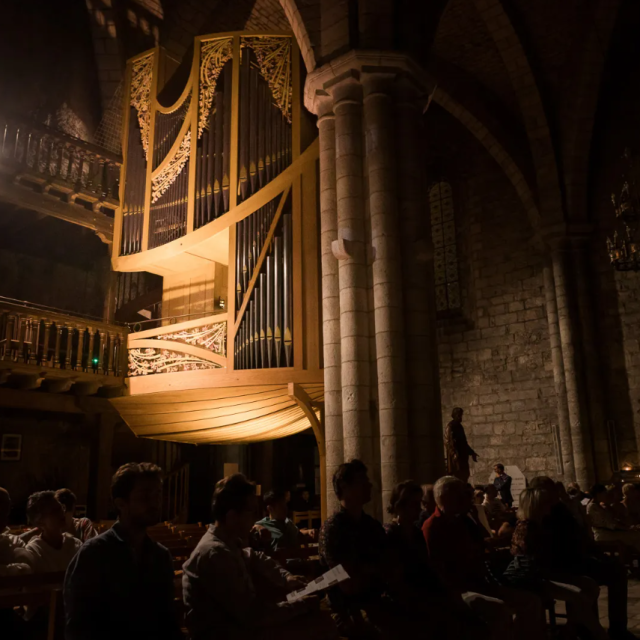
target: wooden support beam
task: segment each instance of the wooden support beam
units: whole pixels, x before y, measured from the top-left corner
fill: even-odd
[[[6,179],[0,179],[0,200],[41,214],[57,218],[92,230],[107,244],[111,243],[113,236],[113,220],[101,213],[92,212],[79,205],[65,202],[51,195],[37,192]]]
[[[326,489],[327,485],[326,470],[326,455],[323,425],[319,419],[313,406],[313,402],[305,390],[297,383],[290,382],[288,385],[288,394],[298,405],[308,419],[315,435],[318,445],[320,462],[321,486],[321,517],[322,521],[326,520],[327,516]]]

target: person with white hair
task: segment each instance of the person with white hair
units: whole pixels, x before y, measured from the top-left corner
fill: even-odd
[[[465,483],[453,476],[446,476],[435,482],[434,493],[437,506],[436,511],[423,525],[423,533],[426,541],[431,564],[447,588],[460,595],[473,612],[488,625],[492,638],[501,640],[517,638],[521,640],[540,640],[546,637],[541,599],[534,594],[498,585],[491,577],[485,564],[484,532],[468,515],[471,505],[471,495]]]

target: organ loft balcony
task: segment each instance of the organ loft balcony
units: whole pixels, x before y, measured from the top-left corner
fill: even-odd
[[[128,337],[128,393],[111,401],[138,436],[192,443],[243,443],[287,436],[312,427],[324,452],[320,418],[324,393],[322,367],[317,190],[318,142],[301,112],[302,70],[294,36],[283,33],[234,32],[196,37],[193,58],[177,69],[160,47],[131,58],[127,67],[120,206],[115,215],[112,267],[119,272],[149,272],[163,277],[162,319],[140,323]]]

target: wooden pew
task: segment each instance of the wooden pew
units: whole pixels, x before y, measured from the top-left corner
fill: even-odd
[[[35,607],[48,606],[49,610],[47,640],[54,640],[56,627],[56,616],[60,593],[64,580],[65,572],[49,573],[0,577],[0,608],[7,609],[22,606],[30,606]]]
[[[293,511],[292,516],[293,522],[300,528],[304,528],[313,529],[313,520],[321,521],[321,510],[311,510],[309,511]]]

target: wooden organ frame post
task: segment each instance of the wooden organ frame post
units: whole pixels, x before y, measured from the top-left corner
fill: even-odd
[[[318,140],[303,149],[301,131],[301,108],[300,55],[295,37],[291,33],[229,32],[200,36],[195,39],[193,62],[189,79],[178,101],[167,108],[158,102],[157,95],[162,83],[160,76],[164,67],[164,51],[160,48],[142,53],[128,62],[124,101],[123,178],[127,175],[127,138],[130,126],[132,67],[134,62],[153,53],[153,75],[149,100],[150,122],[141,252],[121,255],[123,228],[122,208],[116,214],[113,248],[113,268],[118,271],[148,271],[162,276],[197,269],[219,259],[215,251],[224,246],[228,268],[226,316],[227,330],[225,367],[211,371],[188,371],[129,378],[130,397],[114,403],[135,433],[135,420],[127,418],[126,403],[149,393],[191,393],[199,389],[248,387],[252,385],[282,385],[283,392],[309,421],[317,441],[320,458],[322,519],[326,517],[326,476],[322,402],[315,391],[313,399],[302,385],[316,387],[323,385],[317,201],[317,184]],[[253,194],[238,204],[241,76],[241,38],[259,37],[291,38],[291,147],[290,164]],[[286,202],[290,203],[292,234],[292,300],[293,360],[290,367],[255,369],[237,369],[234,356],[236,336],[280,217]],[[204,42],[232,39],[230,146],[229,151],[229,210],[195,229],[196,175],[196,156],[198,142],[201,50]],[[149,249],[152,180],[173,158],[187,130],[191,129],[186,222],[183,237]],[[236,301],[236,225],[272,201],[277,203],[277,209],[250,279],[248,290],[242,294],[239,310]],[[156,113],[173,113],[190,93],[191,99],[183,123],[166,157],[154,168],[154,140]],[[153,330],[129,336],[129,351],[134,346],[146,348],[154,346],[156,337]],[[126,179],[121,179],[120,202],[124,203]],[[177,328],[195,325],[195,320],[172,326]],[[228,233],[228,244],[218,244],[224,233]]]

